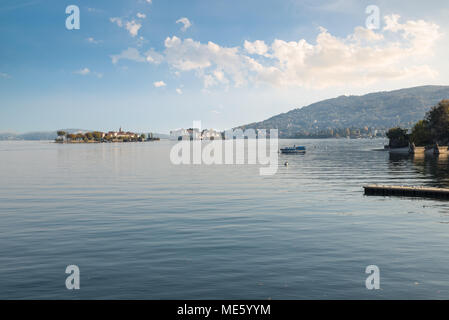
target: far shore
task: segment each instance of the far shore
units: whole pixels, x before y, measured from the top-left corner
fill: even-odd
[[[112,131],[106,132],[96,131],[81,133],[83,132],[73,133],[68,133],[62,130],[57,131],[58,136],[55,140],[56,143],[62,143],[60,144],[69,143],[102,143],[119,142],[117,143],[134,142],[157,141],[161,138],[154,137],[152,133],[149,133],[148,136],[144,133],[140,134],[132,132],[128,132],[122,131],[121,127],[119,131]]]

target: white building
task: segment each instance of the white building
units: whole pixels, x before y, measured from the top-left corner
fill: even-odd
[[[221,140],[222,138],[222,137],[221,133],[213,129],[206,129],[202,131],[201,135],[201,139],[204,140]]]
[[[176,140],[187,139],[193,140],[197,140],[201,139],[201,133],[199,129],[195,128],[186,129],[180,128],[182,129],[178,129],[170,131],[170,139]]]

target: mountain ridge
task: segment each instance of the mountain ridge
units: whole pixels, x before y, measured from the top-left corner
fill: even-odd
[[[423,118],[426,112],[433,106],[443,99],[449,99],[449,86],[438,85],[428,85],[387,91],[374,92],[363,95],[344,95],[334,98],[322,100],[300,108],[296,108],[284,113],[279,114],[262,121],[251,123],[237,127],[241,129],[279,129],[279,137],[285,138],[318,133],[336,129],[355,128],[363,128],[386,129],[396,126],[409,128],[417,121]]]

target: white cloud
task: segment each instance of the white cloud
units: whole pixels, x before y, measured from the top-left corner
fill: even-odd
[[[83,68],[83,69],[75,71],[74,73],[76,74],[83,75],[88,75],[90,73],[90,69],[88,68]]]
[[[113,64],[115,64],[121,59],[134,61],[137,62],[148,62],[156,64],[158,64],[162,62],[164,57],[163,56],[152,49],[148,50],[144,55],[141,54],[138,49],[130,47],[123,51],[119,54],[112,55],[110,56]]]
[[[153,63],[156,64],[160,64],[163,60],[164,59],[163,55],[162,55],[158,53],[153,49],[149,49],[145,54],[146,58],[145,58],[147,62]]]
[[[374,32],[372,29],[368,29],[360,26],[355,28],[354,33],[353,35],[350,35],[350,39],[351,38],[356,41],[380,41],[384,39],[384,38],[383,34]]]
[[[170,66],[179,71],[194,71],[203,80],[205,88],[231,82],[236,86],[241,86],[247,83],[268,83],[275,86],[287,87],[294,86],[320,88],[345,84],[356,85],[363,85],[386,80],[395,80],[409,77],[434,78],[438,72],[425,64],[425,58],[432,55],[434,46],[440,35],[438,25],[420,20],[400,23],[397,15],[385,17],[386,26],[383,30],[375,31],[360,27],[355,28],[353,33],[344,38],[335,37],[325,29],[321,27],[314,43],[310,43],[303,39],[296,41],[287,41],[276,39],[269,45],[260,40],[252,42],[244,41],[244,51],[237,47],[222,47],[212,42],[202,43],[189,39],[181,40],[175,36],[165,39],[164,59]],[[253,58],[244,53],[258,55]]]
[[[198,75],[204,79],[206,88],[220,82],[226,74],[231,78],[236,86],[242,86],[247,82],[248,72],[248,61],[252,60],[251,58],[241,55],[238,47],[228,48],[222,47],[212,42],[205,44],[189,39],[182,40],[174,36],[172,38],[168,37],[165,41],[166,48],[164,53],[165,61],[174,68],[183,71],[196,70]],[[214,70],[210,70],[210,67],[214,67]]]
[[[139,11],[136,15],[137,17],[141,19],[145,19],[146,18],[146,14],[142,13],[139,13]]]
[[[166,83],[163,81],[157,81],[153,83],[154,87],[155,87],[157,88],[166,86]]]
[[[144,39],[144,37],[140,36],[136,39],[136,46],[140,48],[141,47],[146,43],[147,43],[147,40]]]
[[[134,20],[128,21],[123,21],[122,18],[116,17],[112,17],[114,18],[110,18],[110,21],[120,27],[125,27],[125,28],[130,34],[133,37],[137,36],[138,34],[139,29],[143,26],[142,25]]]
[[[152,2],[152,0],[146,0],[147,3],[151,4]]]
[[[182,94],[183,93],[181,89],[180,88],[176,88],[176,92],[179,94]]]
[[[192,25],[188,18],[184,17],[181,18],[176,21],[176,23],[182,23],[183,25],[181,29],[184,32]]]
[[[142,25],[141,24],[136,22],[136,21],[133,20],[131,21],[126,22],[126,28],[129,32],[132,37],[133,37],[137,36],[138,32]]]
[[[165,38],[165,51],[158,53],[152,49],[141,55],[137,49],[129,48],[118,55],[111,56],[113,64],[122,59],[154,63],[166,62],[172,69],[174,74],[192,71],[203,81],[205,88],[220,85],[240,87],[249,83],[256,85],[264,83],[279,87],[295,87],[318,88],[347,85],[360,86],[391,80],[409,79],[415,77],[425,80],[434,79],[438,72],[426,64],[434,52],[434,46],[440,36],[438,25],[421,20],[401,23],[398,15],[385,16],[385,27],[381,30],[370,30],[363,27],[356,27],[352,33],[343,38],[334,36],[324,28],[320,28],[315,41],[310,43],[304,39],[296,41],[287,41],[276,38],[270,45],[261,40],[243,42],[243,47],[223,47],[211,41],[204,43],[188,38],[183,40],[175,36]]]
[[[441,35],[439,31],[439,26],[433,23],[430,23],[423,20],[412,21],[412,20],[407,21],[403,24],[399,23],[400,16],[398,15],[385,16],[385,25],[384,30],[389,31],[396,33],[400,33],[405,41],[409,42],[415,53],[420,54],[427,54]]]
[[[103,76],[103,74],[98,72],[92,72],[89,68],[85,67],[85,68],[72,72],[75,74],[82,75],[82,76],[93,75],[97,77],[98,78],[102,78]]]
[[[120,53],[120,54],[115,55],[111,55],[112,63],[115,64],[121,59],[131,60],[134,61],[139,62],[143,62],[146,60],[145,59],[136,48],[128,48]]]
[[[100,40],[97,40],[92,37],[88,37],[86,40],[90,43],[95,44],[97,44],[101,42]]]
[[[245,50],[250,54],[265,55],[266,55],[267,51],[268,51],[268,47],[265,43],[264,41],[258,40],[251,42],[245,40],[244,45]]]
[[[0,78],[9,78],[12,77],[8,74],[3,72],[0,72]]]
[[[121,27],[123,26],[123,22],[121,18],[117,17],[112,17],[111,19],[110,17],[110,22],[114,23],[118,26]]]

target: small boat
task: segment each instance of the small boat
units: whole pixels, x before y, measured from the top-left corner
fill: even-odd
[[[306,152],[306,148],[303,146],[294,146],[292,147],[285,147],[280,149],[281,153],[286,154],[303,154]]]

